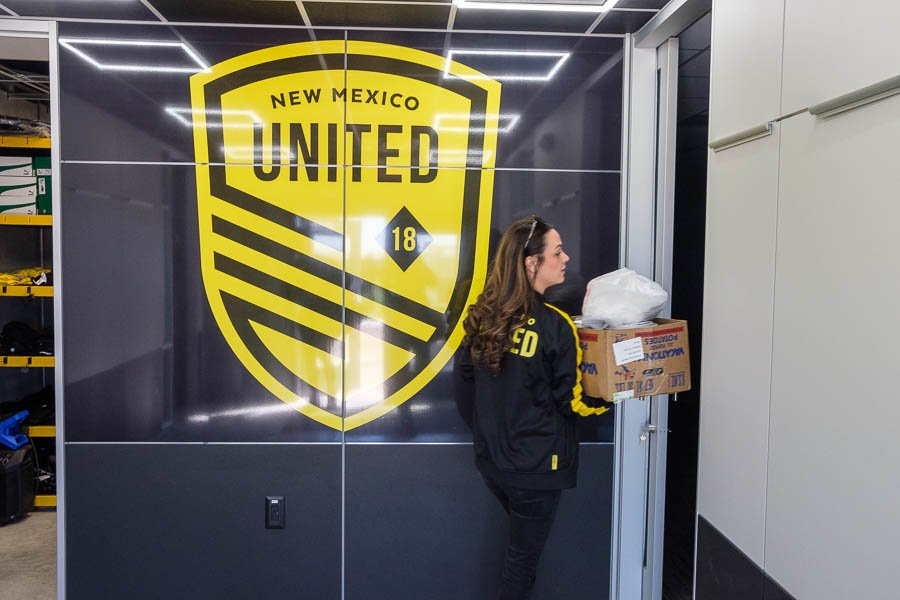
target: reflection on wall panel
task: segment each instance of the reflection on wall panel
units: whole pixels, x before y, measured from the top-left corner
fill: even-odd
[[[192,598],[294,598],[300,589],[306,598],[339,599],[341,584],[341,449],[339,445],[287,445],[273,446],[171,445],[70,445],[67,449],[67,598],[126,598],[138,600],[167,597]],[[263,528],[265,495],[285,496],[285,529]]]
[[[492,249],[512,220],[536,213],[556,226],[571,257],[565,284],[546,290],[548,299],[573,315],[579,313],[587,280],[618,267],[623,41],[608,38],[150,26],[60,22],[62,216],[65,418],[68,447],[69,596],[126,596],[130,585],[155,598],[158,584],[128,565],[150,564],[185,577],[183,589],[195,597],[284,597],[301,588],[312,598],[340,598],[341,542],[347,542],[346,593],[351,598],[472,598],[486,596],[495,579],[504,532],[472,464],[466,398],[456,393],[454,358],[462,339],[461,318],[483,286]],[[597,598],[608,591],[614,411],[579,423],[582,447],[582,484],[568,493],[545,558],[537,598]],[[286,495],[287,528],[263,530],[263,497]],[[141,559],[113,568],[135,552]],[[251,555],[247,569],[233,560]]]
[[[349,31],[350,40],[382,42],[423,50],[469,67],[478,73],[464,76],[466,80],[476,82],[483,76],[502,84],[497,131],[497,155],[494,162],[496,167],[515,168],[620,170],[622,74],[622,41],[617,39],[540,36],[493,35],[374,31]],[[464,128],[466,115],[443,109],[436,123],[449,133]],[[489,132],[494,128],[475,120],[467,125],[473,134],[483,127]]]
[[[140,140],[146,112],[158,112],[163,126],[147,144],[131,144],[152,152],[115,158],[182,158],[186,151],[197,167],[67,165],[64,246],[71,275],[68,298],[93,299],[90,310],[68,301],[67,313],[79,306],[66,348],[91,340],[104,351],[82,356],[70,352],[65,377],[88,410],[72,411],[71,440],[322,440],[356,428],[361,439],[469,439],[453,410],[439,423],[398,429],[387,414],[405,402],[436,392],[425,404],[444,403],[445,388],[429,383],[452,375],[452,357],[462,339],[461,312],[475,300],[485,275],[491,242],[515,218],[535,212],[556,224],[573,259],[565,285],[548,291],[548,297],[572,314],[579,312],[585,281],[617,266],[619,174],[576,170],[579,166],[611,167],[619,149],[621,54],[611,40],[527,39],[514,48],[479,48],[471,35],[460,35],[445,49],[432,34],[353,33],[353,40],[323,40],[228,51],[193,29],[198,43],[157,39],[162,29],[135,26],[111,32],[96,24],[64,24],[64,91],[75,107],[96,100],[82,83],[88,73],[110,78],[107,100],[89,108],[86,119],[63,119],[65,126],[86,127],[94,117],[103,136]],[[102,144],[83,155],[77,146],[63,148],[64,161],[105,157]],[[552,170],[492,170],[498,164],[518,163]],[[127,388],[133,376],[150,387]],[[159,101],[157,96],[174,94],[181,100]],[[291,424],[267,430],[265,423]]]
[[[63,165],[62,252],[66,256],[64,310],[66,433],[68,441],[316,441],[340,439],[340,433],[309,419],[265,389],[240,362],[213,318],[202,279],[195,169],[186,165]],[[219,223],[218,244],[239,256],[254,252],[226,236],[252,238],[249,231],[260,222],[234,209]],[[290,250],[284,260],[294,260],[301,246],[290,231],[274,236],[267,244]],[[241,291],[250,286],[232,277],[227,284]],[[286,301],[267,293],[273,303]],[[290,265],[276,271],[294,273]]]
[[[343,45],[344,32],[337,30],[265,30],[265,40],[254,41],[244,29],[232,27],[126,27],[87,23],[60,23],[60,37],[69,44],[60,48],[62,153],[67,160],[194,161],[191,126],[190,76],[209,66],[263,49],[313,40]],[[537,36],[420,33],[416,32],[349,31],[351,41],[388,43],[424,51],[441,59],[464,65],[479,73],[462,80],[477,83],[480,76],[502,83],[495,164],[499,167],[520,168],[620,170],[622,47],[621,39]],[[287,84],[298,79],[270,72],[272,89],[286,104],[268,108],[269,113],[301,115],[324,110],[335,87],[343,87],[340,64],[331,85]],[[382,106],[381,116],[405,113],[409,94],[397,98],[389,85],[360,88],[356,103],[349,97],[348,114]],[[466,129],[460,112],[448,106],[437,114],[434,124],[446,130]],[[122,130],[139,130],[153,143],[123,143]],[[249,111],[245,98],[231,98],[231,110]],[[235,122],[249,117],[248,111],[229,115]],[[233,149],[235,161],[250,157]],[[305,94],[322,88],[318,100]],[[474,130],[485,126],[477,121],[467,125]],[[101,43],[110,40],[131,44],[126,46]],[[77,107],[71,101],[78,98],[83,103]],[[442,84],[451,82],[442,74]]]
[[[348,445],[347,450],[347,600],[367,600],[373,598],[419,598],[433,600],[492,598],[502,561],[506,531],[505,517],[495,498],[488,492],[472,465],[472,450],[470,446]],[[563,492],[558,517],[554,525],[539,570],[534,600],[593,600],[606,597],[609,587],[609,552],[611,517],[611,480],[613,445],[583,446],[578,488]]]
[[[308,31],[296,29],[266,29],[262,36],[260,30],[231,27],[197,27],[173,28],[153,26],[128,26],[87,23],[60,22],[58,35],[64,44],[59,49],[61,132],[63,160],[195,161],[192,125],[193,117],[190,77],[210,66],[259,49],[312,40],[325,41],[335,39],[342,47],[344,34],[340,31]],[[238,111],[224,115],[236,125],[250,116],[241,104],[247,98],[239,96],[227,99],[225,108]],[[229,157],[247,163],[248,152],[235,144]],[[336,82],[342,81],[342,58],[336,66]],[[273,86],[281,73],[272,71]],[[280,90],[288,94],[295,88],[288,86]]]

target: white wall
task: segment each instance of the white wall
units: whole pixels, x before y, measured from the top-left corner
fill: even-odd
[[[709,135],[712,141],[752,127],[781,115],[782,24],[784,17],[784,0],[758,0],[754,1],[716,0],[713,4],[712,48],[710,74],[711,79]]]
[[[900,287],[896,242],[900,237],[900,174],[896,148],[900,133],[900,95],[825,119],[804,112],[779,121],[771,136],[710,154],[709,171],[698,511],[798,600],[897,599],[894,579],[900,563],[895,545],[900,533],[900,438],[894,433],[900,414],[895,392],[900,325],[894,313]],[[866,0],[850,4],[836,0],[766,0],[755,15],[747,14],[747,2],[715,1],[713,25],[710,137],[716,139],[900,74],[899,4],[882,0]]]
[[[778,237],[765,556],[765,569],[799,598],[829,599],[864,598],[873,600],[897,598],[898,540],[900,536],[900,439],[894,434],[900,413],[895,384],[898,366],[896,306],[900,293],[896,244],[900,237],[899,173],[895,143],[900,139],[900,97],[896,97],[825,121],[807,115],[783,123],[778,218]]]
[[[706,256],[704,289],[700,443],[700,470],[698,474],[698,511],[758,564],[763,562],[766,479],[766,441],[768,435],[772,337],[775,239],[778,157],[778,136],[773,136],[709,156]]]

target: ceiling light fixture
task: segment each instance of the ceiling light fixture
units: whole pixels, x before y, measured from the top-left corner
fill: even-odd
[[[466,149],[458,148],[442,148],[437,150],[432,148],[429,152],[429,158],[430,162],[437,163],[439,158],[443,158],[445,162],[482,163],[489,161],[493,154],[491,150]],[[443,166],[459,166],[457,165],[445,165]]]
[[[470,8],[478,9],[524,11],[571,12],[594,13],[603,13],[611,10],[618,0],[607,0],[590,4],[586,3],[568,4],[551,2],[520,2],[465,0],[453,0],[458,9]]]
[[[444,78],[453,77],[468,80],[480,80],[489,79],[505,81],[548,81],[554,77],[571,53],[567,52],[554,52],[502,50],[479,50],[457,49],[450,48],[445,63],[443,74]],[[538,75],[507,73],[481,75],[451,74],[450,67],[454,56],[461,55],[492,56],[538,58],[557,58],[557,60],[548,72]]]
[[[186,126],[190,127],[194,124],[183,115],[189,115],[192,117],[198,114],[202,115],[243,116],[247,117],[250,122],[241,124],[236,123],[227,125],[223,123],[214,126],[207,122],[205,128],[252,129],[254,123],[261,123],[262,119],[257,114],[250,110],[230,109],[215,110],[211,109],[194,109],[186,107],[168,106],[164,111]]]
[[[59,43],[87,62],[102,70],[137,72],[196,73],[200,71],[207,71],[209,67],[200,56],[185,44],[180,42],[169,42],[137,40],[76,38],[60,38]],[[131,64],[115,64],[103,63],[76,46],[104,46],[157,47],[179,48],[196,63],[197,67],[166,66]]]
[[[515,126],[519,120],[521,115],[518,113],[502,113],[498,115],[498,124],[497,128],[486,128],[486,115],[479,115],[453,114],[442,113],[435,116],[434,125],[435,129],[442,132],[488,132],[509,133]],[[483,123],[481,125],[467,126],[470,122],[479,122]],[[455,124],[449,127],[446,124],[448,121]],[[506,123],[505,127],[499,126],[505,121]]]

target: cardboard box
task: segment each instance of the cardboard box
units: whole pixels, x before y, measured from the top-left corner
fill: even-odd
[[[33,166],[37,181],[37,214],[48,215],[52,213],[52,173],[50,161],[50,157],[34,157],[33,162]]]
[[[10,156],[0,156],[0,175],[9,176],[34,176],[32,157]]]
[[[582,353],[582,386],[586,395],[615,403],[629,398],[649,396],[686,391],[691,389],[687,322],[683,320],[663,319],[654,319],[656,326],[634,329],[578,329]],[[617,364],[616,350],[620,351],[619,361],[623,364]]]
[[[32,215],[37,214],[37,209],[36,198],[33,196],[12,196],[0,195],[0,213],[5,215],[12,214]]]
[[[0,196],[24,196],[35,197],[37,194],[37,178],[33,177],[21,177],[0,175]]]
[[[49,156],[44,157],[32,157],[32,166],[35,176],[52,176],[51,160]]]

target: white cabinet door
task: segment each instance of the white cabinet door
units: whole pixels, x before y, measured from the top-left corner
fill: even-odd
[[[900,2],[893,0],[787,0],[785,12],[784,83],[783,112],[787,114],[856,90],[900,74]]]
[[[771,361],[777,196],[779,124],[775,124],[773,135],[719,152],[710,152],[707,209],[703,339],[698,511],[760,566],[763,560],[768,412]]]
[[[782,122],[772,394],[765,570],[797,597],[828,600],[897,598],[897,589],[900,489],[900,443],[897,436],[900,408],[897,398],[900,325],[897,315],[900,281],[897,244],[900,237],[900,172],[895,145],[900,137],[900,97],[894,97],[826,120],[803,115]]]
[[[709,137],[712,141],[758,125],[781,116],[781,67],[784,0],[758,0],[751,2],[740,0],[715,0],[713,7]]]

